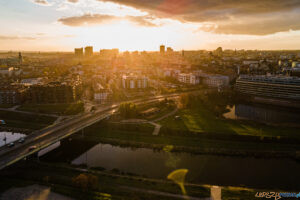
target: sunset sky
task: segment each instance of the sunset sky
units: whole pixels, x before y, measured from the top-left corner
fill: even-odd
[[[163,44],[173,47],[175,50],[214,49],[221,45],[224,49],[300,49],[300,0],[294,0],[172,0],[0,0],[0,50],[51,51],[71,51],[76,47],[92,45],[96,51],[103,48],[118,48],[122,51],[127,50],[158,50],[158,45]]]

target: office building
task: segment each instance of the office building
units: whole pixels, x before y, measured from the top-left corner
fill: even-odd
[[[89,46],[85,47],[85,56],[87,56],[88,57],[93,55],[93,47],[92,46]]]
[[[160,47],[160,53],[163,54],[165,53],[165,47],[166,46],[162,45]]]
[[[82,57],[83,55],[83,48],[75,48],[75,56],[78,57]]]
[[[277,76],[257,76],[241,75],[236,82],[236,90],[243,94],[257,96],[274,98],[285,99],[296,100],[300,100],[300,78],[295,77]]]

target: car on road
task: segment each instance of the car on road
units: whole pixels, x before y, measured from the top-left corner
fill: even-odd
[[[20,138],[18,142],[20,143],[24,143],[25,142],[25,138]]]
[[[9,147],[13,147],[15,144],[12,142],[7,145]]]
[[[37,148],[37,146],[30,146],[28,150],[29,151],[31,151]]]

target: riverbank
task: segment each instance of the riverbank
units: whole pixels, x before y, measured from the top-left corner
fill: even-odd
[[[137,199],[159,199],[163,200],[178,199],[182,193],[179,186],[170,180],[164,179],[156,179],[146,178],[130,174],[124,174],[115,170],[109,171],[100,171],[95,169],[75,168],[69,165],[62,165],[31,161],[27,161],[5,170],[0,173],[1,180],[0,187],[1,192],[5,191],[12,187],[23,187],[29,185],[37,184],[50,187],[52,192],[54,192],[77,199],[122,199],[126,200]],[[261,192],[261,189],[255,189],[236,187],[220,187],[222,191],[222,199],[227,200],[231,199],[244,200],[252,200],[257,192]],[[89,174],[98,177],[98,188],[83,190],[74,186],[71,180],[81,174]],[[187,194],[192,197],[200,199],[210,197],[210,190],[212,186],[208,185],[201,185],[184,183]],[[176,195],[172,197],[167,194]],[[27,173],[22,173],[26,170]]]
[[[104,122],[93,125],[85,129],[84,138],[80,135],[74,135],[73,139],[101,143],[130,147],[141,148],[149,148],[157,150],[162,150],[166,147],[171,147],[170,151],[177,152],[184,152],[196,154],[206,154],[226,156],[246,156],[264,158],[289,158],[298,160],[300,157],[300,141],[296,139],[285,137],[264,137],[252,136],[204,133],[200,134],[192,132],[178,132],[165,129],[161,131],[160,135],[156,136],[152,136],[153,127],[143,124],[138,125],[136,124],[112,124]]]

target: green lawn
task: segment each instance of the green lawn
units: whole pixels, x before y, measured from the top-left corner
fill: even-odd
[[[33,112],[42,113],[52,114],[69,115],[74,115],[79,113],[83,111],[84,110],[83,103],[79,102],[80,103],[61,104],[25,104],[19,107],[18,110],[23,111]]]
[[[300,138],[299,132],[299,128],[289,127],[275,126],[267,125],[255,122],[238,120],[233,120],[221,118],[216,117],[215,115],[203,106],[200,106],[196,109],[182,109],[178,111],[177,115],[181,116],[181,119],[175,120],[173,116],[167,118],[161,121],[160,120],[160,124],[168,128],[175,130],[191,131],[200,133],[203,132],[229,134],[247,135],[262,136],[278,136],[295,137]]]

